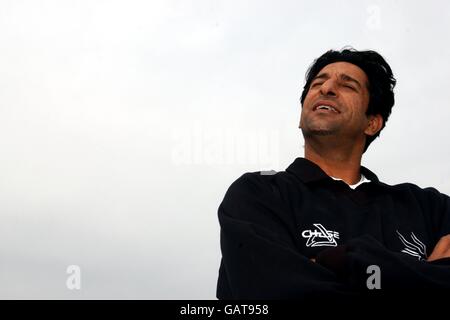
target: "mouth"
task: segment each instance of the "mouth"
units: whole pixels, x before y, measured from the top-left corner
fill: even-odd
[[[318,102],[313,108],[313,111],[316,112],[316,111],[325,112],[340,113],[340,111],[334,106],[329,103],[322,102]]]

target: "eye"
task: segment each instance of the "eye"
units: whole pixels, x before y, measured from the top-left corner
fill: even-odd
[[[354,91],[356,91],[356,90],[353,86],[349,85],[344,85],[344,87],[349,88]]]
[[[323,84],[320,82],[316,82],[312,84],[311,87],[314,87]]]

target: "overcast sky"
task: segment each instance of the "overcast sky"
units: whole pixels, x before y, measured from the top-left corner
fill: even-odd
[[[350,45],[358,49],[373,49],[382,54],[390,64],[398,81],[395,106],[386,127],[364,156],[363,163],[387,183],[413,182],[422,187],[432,186],[450,195],[449,105],[450,71],[450,1],[226,1],[218,0],[66,1],[0,0],[0,298],[117,299],[214,299],[220,256],[217,209],[229,185],[246,171],[283,170],[298,157],[303,155],[303,140],[298,125],[300,113],[299,99],[306,69],[312,61],[327,50]],[[72,265],[80,266],[81,290],[69,290],[67,268]]]

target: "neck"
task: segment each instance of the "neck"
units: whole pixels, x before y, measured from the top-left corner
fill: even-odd
[[[305,158],[317,164],[327,175],[344,180],[348,184],[355,184],[361,179],[360,170],[363,147],[359,144],[354,144],[346,146],[337,144],[331,145],[322,141],[316,141],[309,139],[305,139]]]

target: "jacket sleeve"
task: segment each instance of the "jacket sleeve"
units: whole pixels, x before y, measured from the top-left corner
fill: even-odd
[[[367,291],[366,282],[369,276],[366,269],[372,265],[378,266],[380,271],[381,290],[395,292],[402,291],[417,294],[417,292],[425,293],[445,291],[450,292],[450,258],[445,258],[429,262],[412,257],[399,252],[389,250],[368,234],[348,241],[345,245],[324,250],[318,254],[316,261],[323,266],[334,272],[339,278],[344,280],[351,286]],[[443,236],[450,234],[450,198],[433,188],[428,188],[416,191],[417,198],[423,209],[432,218],[435,243]]]
[[[386,293],[401,292],[415,295],[420,294],[420,295],[445,291],[450,292],[450,258],[441,259],[430,262],[419,260],[413,257],[386,249],[382,244],[369,235],[366,235],[350,240],[347,244],[324,250],[318,254],[316,261],[323,266],[334,272],[341,279],[360,292],[368,292],[367,280],[371,274],[368,270],[369,266],[377,266],[380,273],[380,291]]]
[[[218,209],[218,215],[221,228],[220,238],[221,242],[222,257],[217,288],[217,299],[297,299],[307,297],[312,298],[329,294],[334,296],[350,294],[345,285],[339,282],[333,272],[311,261],[300,253],[283,217],[288,213],[280,200],[275,194],[268,180],[264,180],[256,173],[247,173],[242,176],[231,185]]]
[[[366,282],[369,276],[366,269],[372,265],[378,266],[380,271],[381,290],[393,292],[403,291],[417,294],[417,292],[426,293],[450,290],[450,259],[446,258],[428,262],[402,253],[389,250],[379,242],[369,235],[365,235],[349,241],[344,245],[324,250],[318,254],[316,261],[334,272],[341,279],[361,290],[367,290]],[[416,188],[415,193],[423,209],[431,218],[435,244],[442,237],[450,234],[450,198],[433,188],[420,189]]]
[[[433,226],[435,230],[435,241],[437,242],[441,238],[449,234],[450,234],[450,197],[447,195],[440,192],[434,188],[425,188],[423,192],[420,193],[421,197],[421,203],[423,203],[424,208],[430,215],[433,222]]]

